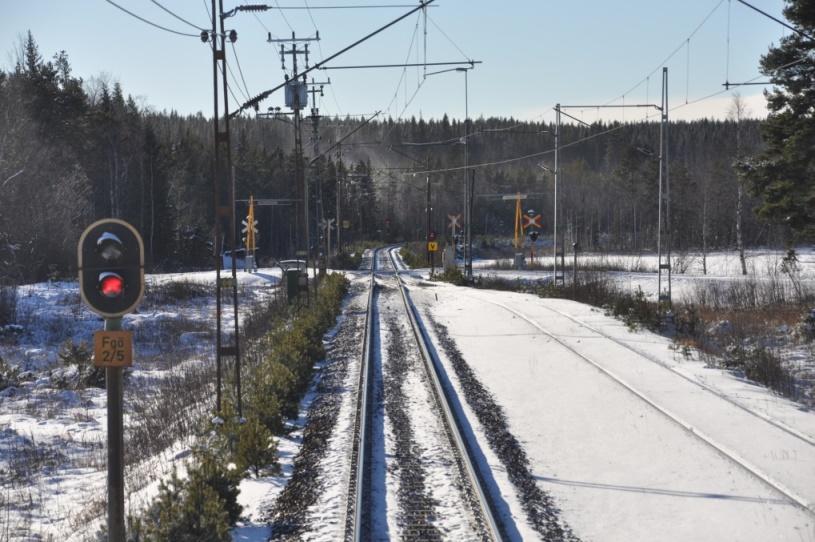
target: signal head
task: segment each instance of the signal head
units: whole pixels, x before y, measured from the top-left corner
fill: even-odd
[[[104,272],[99,274],[98,285],[99,290],[106,298],[115,298],[119,297],[124,293],[125,287],[125,282],[122,276],[113,272]]]
[[[116,219],[105,219],[96,222],[88,227],[81,236],[78,248],[78,259],[80,290],[81,297],[91,310],[104,317],[111,318],[119,317],[134,310],[141,301],[144,291],[144,256],[143,243],[137,230],[124,221]]]
[[[105,231],[97,238],[96,245],[97,252],[103,260],[114,263],[120,260],[124,253],[124,246],[120,238],[116,235],[108,231]]]

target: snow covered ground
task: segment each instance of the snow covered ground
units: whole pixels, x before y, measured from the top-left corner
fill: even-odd
[[[467,363],[504,411],[512,433],[524,448],[537,483],[559,506],[563,522],[582,540],[815,540],[815,413],[748,381],[677,353],[668,339],[643,331],[632,332],[620,322],[587,305],[523,294],[468,289],[421,281],[427,270],[409,271],[411,296],[424,315],[428,335],[439,341],[430,318],[445,326]],[[105,514],[105,390],[71,387],[77,377],[56,356],[65,340],[89,342],[102,321],[81,306],[75,282],[21,286],[18,314],[24,332],[0,338],[0,357],[22,373],[18,383],[0,392],[0,535],[12,540],[53,537],[60,540],[82,540],[95,531]],[[214,303],[207,295],[171,300],[162,285],[180,282],[213,285],[214,272],[149,276],[152,293],[137,313],[126,317],[123,325],[136,333],[136,362],[128,382],[131,390],[148,389],[160,379],[203,364],[211,355]],[[323,489],[306,514],[312,526],[308,539],[332,541],[342,531],[345,497],[356,353],[350,346],[359,330],[350,329],[346,337],[347,374],[339,389],[336,422],[315,478]],[[261,541],[269,537],[268,515],[293,474],[310,405],[318,399],[314,387],[302,404],[295,431],[279,443],[283,475],[242,482],[240,499],[247,519],[232,532],[234,540]],[[485,463],[490,466],[501,513],[512,521],[511,538],[529,540],[540,538],[524,510],[524,503],[460,389],[456,388]],[[158,480],[189,456],[189,441],[181,440],[128,468],[129,506],[140,507],[155,494]],[[709,255],[709,275],[702,277],[692,265],[685,274],[674,275],[674,295],[692,291],[700,281],[741,280],[735,253]],[[256,275],[239,274],[245,308],[273,292],[281,271],[263,268]],[[781,254],[767,251],[750,252],[752,276],[762,280],[777,275]],[[657,288],[654,273],[612,272],[619,284],[649,292]],[[533,280],[550,278],[550,271],[481,270],[485,262],[476,262],[477,273]],[[800,249],[800,280],[815,282],[815,251]],[[459,387],[446,349],[436,347],[452,386]],[[448,534],[457,531],[460,518],[450,515],[439,523]],[[444,484],[432,483],[434,498],[444,494]],[[381,337],[383,349],[391,344],[387,328]],[[361,310],[358,303],[344,308],[352,314]],[[813,363],[812,356],[802,352],[804,363]],[[365,273],[348,275],[360,283]]]
[[[691,299],[698,285],[747,280],[769,281],[774,279],[786,284],[790,277],[782,271],[784,250],[747,250],[745,254],[747,276],[742,275],[738,253],[734,251],[711,252],[707,256],[707,274],[703,274],[701,253],[688,253],[672,256],[672,290],[674,301]],[[578,269],[585,268],[608,269],[608,275],[620,286],[632,292],[641,289],[648,299],[657,300],[657,258],[655,254],[636,255],[580,253],[578,259]],[[530,280],[552,280],[552,257],[536,258],[542,269],[520,271],[509,269],[511,260],[474,260],[473,266],[475,275],[488,277],[493,276],[509,279]],[[797,247],[798,271],[797,278],[809,287],[815,287],[815,247],[804,246]],[[566,276],[570,278],[573,268],[573,260],[570,254],[565,260]]]
[[[541,299],[533,295],[466,289],[414,280],[410,295],[435,320],[445,325],[467,362],[506,412],[513,432],[523,443],[541,487],[555,498],[565,520],[582,540],[815,540],[815,414],[731,374],[676,355],[669,340],[646,331],[630,332],[622,323],[585,305],[564,300]],[[489,448],[486,434],[469,415],[480,446],[524,540],[527,536],[515,492]],[[449,376],[454,374],[445,352],[439,351]]]
[[[14,383],[0,392],[0,538],[7,540],[26,540],[52,537],[57,540],[83,540],[98,528],[105,512],[106,434],[106,402],[104,389],[78,385],[77,367],[66,367],[58,355],[65,340],[92,345],[92,333],[102,327],[101,319],[86,309],[80,302],[77,282],[58,282],[20,286],[16,318],[23,332],[0,337],[0,358],[19,373]],[[158,380],[206,365],[212,358],[215,272],[148,275],[146,298],[138,311],[124,317],[123,328],[134,331],[135,358],[125,382],[125,427],[138,424],[131,416],[133,394],[150,394]],[[167,448],[126,468],[127,505],[134,508],[144,505],[155,494],[159,479],[176,466],[183,470],[183,459],[189,455],[189,441],[181,438]],[[256,274],[239,273],[238,279],[243,311],[274,293],[280,277],[279,269],[262,269]]]

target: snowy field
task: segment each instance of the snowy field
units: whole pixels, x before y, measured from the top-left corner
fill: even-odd
[[[92,333],[102,328],[103,321],[81,305],[77,282],[55,282],[21,286],[18,292],[17,321],[23,330],[0,335],[0,358],[18,374],[11,385],[0,391],[0,539],[7,540],[30,540],[35,539],[84,540],[100,526],[105,513],[106,453],[106,408],[105,389],[82,383],[86,376],[60,359],[65,343],[92,345]],[[133,413],[135,399],[149,397],[168,378],[194,375],[211,368],[214,331],[214,272],[148,275],[145,299],[138,311],[124,317],[123,328],[134,331],[134,366],[125,373],[125,427],[138,429],[140,421]],[[183,459],[189,455],[190,439],[173,439],[170,434],[167,447],[146,457],[135,458],[126,468],[127,505],[134,510],[146,504],[156,492],[159,480],[177,466],[183,475]],[[238,281],[244,316],[253,304],[275,294],[281,276],[280,269],[262,269],[256,274],[239,273]],[[197,405],[203,415],[208,405]],[[281,450],[286,451],[286,443],[281,443]],[[232,325],[228,318],[225,329]]]
[[[630,332],[622,323],[586,305],[523,294],[462,289],[453,286],[415,281],[410,294],[426,314],[446,326],[467,362],[505,411],[516,437],[522,441],[540,486],[556,498],[565,520],[582,540],[714,540],[815,540],[815,413],[731,374],[676,355],[669,340],[646,331]],[[481,448],[512,514],[522,526],[523,518],[511,486],[468,408],[464,406]],[[449,376],[453,374],[447,354],[440,353]]]
[[[783,283],[789,282],[791,276],[783,271],[782,263],[787,252],[780,250],[749,250],[744,252],[747,275],[742,275],[740,260],[736,251],[707,253],[707,274],[703,273],[701,253],[686,253],[672,256],[672,292],[675,302],[691,299],[697,287],[704,284],[751,280],[762,281],[776,280]],[[657,300],[657,258],[655,254],[637,255],[578,253],[578,268],[606,269],[608,274],[618,285],[632,292],[640,288],[648,299]],[[511,269],[511,260],[473,260],[474,273],[480,276],[494,276],[502,278],[528,280],[551,280],[553,259],[549,256],[535,258],[542,269],[516,271]],[[796,248],[798,268],[794,279],[815,288],[815,247],[802,246]],[[573,271],[573,257],[568,253],[565,262],[565,275],[569,280]]]

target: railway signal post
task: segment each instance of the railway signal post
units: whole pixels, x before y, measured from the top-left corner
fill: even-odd
[[[123,438],[123,368],[132,365],[132,332],[121,330],[122,316],[134,310],[142,300],[144,292],[144,250],[142,238],[136,229],[126,222],[118,219],[104,219],[93,223],[81,235],[78,245],[78,259],[80,294],[83,301],[91,310],[104,318],[104,330],[94,333],[94,365],[105,368],[107,399],[108,449],[108,540],[118,542],[125,542]]]
[[[438,250],[438,243],[436,240],[436,231],[431,231],[428,236],[427,250],[430,255],[430,259],[431,269],[430,276],[433,277],[435,270],[435,254]]]

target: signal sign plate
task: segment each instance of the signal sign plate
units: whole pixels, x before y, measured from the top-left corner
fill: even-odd
[[[428,251],[433,252],[439,251],[438,250],[438,242],[434,241],[430,241],[427,245],[428,247]]]
[[[132,366],[133,355],[132,336],[132,332],[128,331],[98,331],[94,333],[94,365],[97,367],[106,367],[115,368],[128,367]]]

